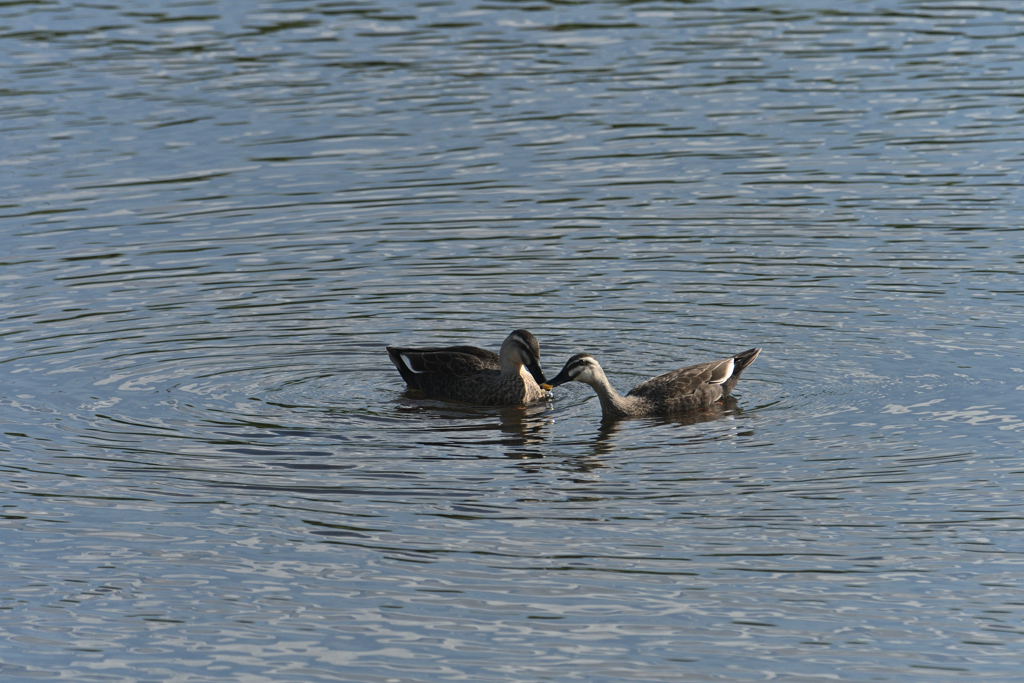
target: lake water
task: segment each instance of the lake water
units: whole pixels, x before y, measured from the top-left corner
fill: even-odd
[[[12,3],[0,8],[2,54],[0,288],[0,676],[3,680],[146,681],[901,681],[1017,680],[1024,652],[1024,236],[1022,229],[1024,6],[1010,0],[866,2],[304,2]],[[645,377],[760,345],[764,350],[724,406],[704,415],[602,424],[596,395],[575,383],[526,408],[479,408],[408,395],[383,346],[473,343],[493,349],[520,326],[538,335],[548,377],[575,351],[593,352],[621,392]]]

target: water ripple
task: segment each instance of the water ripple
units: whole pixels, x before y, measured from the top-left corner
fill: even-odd
[[[361,681],[572,678],[592,680],[901,679],[1013,679],[1021,660],[1019,471],[1022,305],[1018,167],[1020,7],[1004,1],[756,7],[742,3],[349,5],[268,4],[256,10],[205,0],[187,5],[11,5],[0,11],[6,53],[0,280],[0,456],[4,558],[0,670],[6,677],[128,681],[186,675],[191,681],[335,677]],[[494,349],[519,326],[536,332],[549,375],[577,350],[597,354],[622,392],[649,376],[758,345],[765,349],[727,402],[696,415],[605,423],[591,389],[575,383],[526,408],[471,407],[409,394],[382,349],[387,344],[475,344]]]

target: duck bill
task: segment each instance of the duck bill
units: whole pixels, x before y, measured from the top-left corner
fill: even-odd
[[[554,377],[541,385],[544,390],[548,391],[555,387],[566,383],[572,380],[564,369]]]
[[[534,378],[538,385],[543,385],[547,381],[539,364],[539,362],[535,361],[525,366]]]

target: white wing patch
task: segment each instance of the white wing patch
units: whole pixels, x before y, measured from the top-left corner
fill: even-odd
[[[417,374],[421,374],[425,371],[416,370],[413,366],[411,361],[409,357],[404,354],[400,354],[400,357],[410,371]]]
[[[735,364],[733,359],[731,358],[726,361],[715,368],[712,373],[712,377],[709,381],[710,384],[721,384],[727,381],[733,373]],[[722,373],[721,376],[716,377],[717,373]]]

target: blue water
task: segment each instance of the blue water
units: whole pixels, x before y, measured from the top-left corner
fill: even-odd
[[[244,9],[227,3],[21,4],[0,7],[4,104],[0,114],[0,316],[0,675],[6,680],[145,681],[889,681],[1016,680],[1024,652],[1024,467],[1024,302],[1020,122],[1022,8],[1011,2],[708,3],[305,3],[300,0]],[[536,333],[549,377],[576,351],[595,354],[621,393],[651,375],[758,346],[764,349],[724,406],[698,415],[604,423],[590,388],[570,383],[529,407],[479,408],[409,394],[382,347],[471,343],[493,349],[516,327]]]

